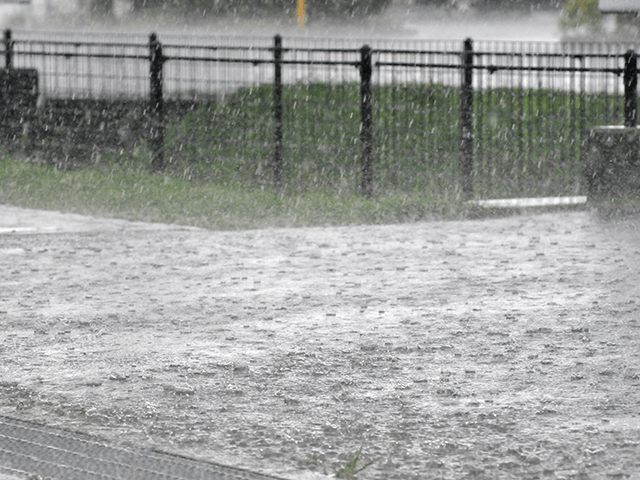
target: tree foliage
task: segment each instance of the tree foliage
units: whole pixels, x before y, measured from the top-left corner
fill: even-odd
[[[561,17],[560,22],[560,26],[564,29],[575,29],[584,27],[593,32],[599,32],[602,28],[602,15],[598,7],[598,0],[568,0]]]

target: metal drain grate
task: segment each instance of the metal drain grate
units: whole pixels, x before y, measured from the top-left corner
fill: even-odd
[[[38,425],[5,417],[0,417],[0,472],[18,475],[36,475],[45,479],[60,480],[278,480],[278,478],[241,469],[149,450],[114,446],[85,435]]]

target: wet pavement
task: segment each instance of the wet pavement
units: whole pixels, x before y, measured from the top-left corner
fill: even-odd
[[[95,436],[116,447],[165,451],[295,480],[321,470],[318,460],[330,471],[347,463],[362,446],[362,462],[375,462],[357,478],[376,480],[443,478],[631,478],[640,468],[640,358],[637,347],[640,337],[640,243],[636,222],[601,222],[587,211],[530,212],[480,220],[369,226],[257,230],[226,232],[66,215],[7,207],[0,228],[15,229],[0,235],[0,322],[7,327],[0,334],[0,415]]]

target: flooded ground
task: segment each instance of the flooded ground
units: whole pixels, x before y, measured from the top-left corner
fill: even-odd
[[[224,232],[81,217],[2,207],[0,238],[1,292],[0,303],[0,414],[96,434],[116,442],[153,447],[294,478],[310,478],[335,471],[362,449],[362,461],[374,463],[357,476],[363,479],[492,478],[634,478],[640,470],[640,376],[638,302],[640,248],[634,221],[601,224],[587,212],[531,213],[496,219],[392,225]]]

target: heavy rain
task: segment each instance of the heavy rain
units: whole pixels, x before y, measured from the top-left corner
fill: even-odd
[[[351,478],[376,480],[490,478],[539,479],[640,478],[639,281],[637,79],[638,6],[631,0],[168,0],[0,0],[1,41],[0,98],[0,480],[256,478],[293,479]]]

